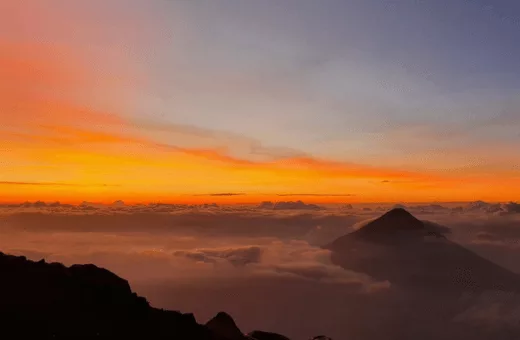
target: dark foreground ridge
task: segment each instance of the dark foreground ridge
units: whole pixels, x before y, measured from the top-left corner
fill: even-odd
[[[192,314],[183,314],[179,312],[162,310],[151,307],[145,298],[139,296],[132,292],[128,282],[109,271],[91,264],[67,267],[58,263],[34,262],[22,257],[7,255],[0,252],[0,339],[150,339],[215,340],[269,340],[288,339],[277,334],[258,332],[259,337],[245,335],[240,331],[231,317],[224,313],[220,313],[206,325],[198,324]]]
[[[404,209],[398,208],[390,211],[356,231],[341,237],[324,247],[332,251],[332,262],[345,268],[365,273],[379,280],[389,280],[392,284],[410,289],[421,289],[431,291],[460,292],[480,292],[490,290],[520,292],[520,277],[504,268],[447,239],[439,228],[419,220]]]

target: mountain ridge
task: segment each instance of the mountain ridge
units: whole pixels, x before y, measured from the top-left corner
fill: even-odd
[[[0,252],[0,272],[2,276],[0,280],[0,337],[8,339],[141,339],[216,340],[259,340],[242,333],[228,314],[221,312],[206,325],[198,324],[193,314],[153,308],[145,298],[134,293],[127,281],[106,269],[98,267],[92,264],[65,266],[59,263],[48,263],[43,260],[32,261],[23,256],[8,255]],[[273,333],[261,332],[266,340],[276,340],[282,337]],[[264,334],[274,334],[268,337]]]

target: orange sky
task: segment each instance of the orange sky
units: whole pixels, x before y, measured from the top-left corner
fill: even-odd
[[[123,112],[128,103],[113,105],[104,112],[99,107],[99,92],[121,85],[132,87],[132,79],[138,82],[137,71],[129,70],[115,78],[94,68],[71,47],[44,43],[0,41],[0,184],[1,200],[6,202],[32,200],[72,202],[91,201],[109,202],[120,199],[130,202],[255,202],[261,200],[303,200],[311,202],[454,201],[482,199],[494,201],[518,200],[520,189],[520,178],[515,174],[495,176],[459,171],[410,171],[397,167],[373,166],[317,158],[307,154],[294,154],[256,159],[244,157],[234,151],[253,140],[231,135],[220,136],[218,132],[182,127],[164,126],[162,130],[131,118]],[[170,137],[177,132],[180,137]]]
[[[99,112],[65,97],[63,93],[76,89],[84,91],[93,86],[88,79],[88,69],[75,60],[54,60],[49,56],[66,56],[65,51],[51,50],[45,46],[23,46],[4,43],[0,45],[1,92],[0,102],[2,123],[0,131],[1,149],[0,187],[3,201],[42,200],[56,200],[71,202],[90,200],[107,202],[118,199],[133,202],[159,201],[178,202],[252,202],[265,199],[276,200],[300,199],[317,202],[348,202],[466,200],[481,198],[492,200],[514,200],[514,192],[518,192],[520,180],[473,177],[462,174],[418,173],[401,170],[330,161],[308,157],[294,157],[271,161],[253,161],[229,156],[225,149],[200,149],[180,147],[155,141],[116,112]]]

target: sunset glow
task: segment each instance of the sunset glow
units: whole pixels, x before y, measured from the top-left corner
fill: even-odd
[[[467,146],[462,138],[449,147],[445,147],[442,135],[429,136],[427,125],[420,125],[424,133],[412,129],[408,146],[401,148],[399,142],[403,137],[398,128],[370,135],[368,139],[321,142],[311,147],[299,124],[292,127],[284,120],[279,123],[273,117],[296,114],[307,105],[302,94],[273,88],[280,84],[270,79],[249,79],[237,69],[226,75],[227,60],[218,75],[210,68],[204,76],[202,66],[191,75],[179,66],[166,64],[160,54],[146,54],[149,44],[173,31],[178,36],[170,47],[188,56],[196,53],[184,39],[205,39],[202,33],[179,28],[160,19],[154,24],[147,15],[128,10],[122,17],[98,18],[96,5],[78,22],[73,21],[81,12],[81,7],[68,4],[50,13],[29,14],[27,6],[12,6],[1,14],[0,57],[0,188],[3,202],[34,200],[72,202],[90,201],[109,202],[119,199],[130,202],[257,202],[263,200],[279,200],[281,196],[313,202],[466,201],[478,199],[505,201],[520,199],[520,175],[518,167],[518,152],[514,154],[512,146],[483,140]],[[262,124],[273,125],[272,136],[262,130],[252,136],[248,120],[262,109],[268,110]],[[128,38],[120,32],[132,19],[149,25],[146,32]],[[239,112],[236,117],[222,116],[218,125],[203,121],[201,110],[213,120],[234,104]],[[179,75],[165,82],[154,80],[152,70],[163,67],[174,75],[178,66]],[[101,32],[106,18],[119,28],[106,36]],[[131,50],[121,49],[110,40],[122,38],[121,44],[135,42]],[[95,43],[109,47],[106,54],[96,55]],[[329,116],[316,110],[315,119],[326,124]],[[85,29],[88,19],[101,21],[96,29]],[[364,109],[347,103],[344,110],[353,111]],[[247,125],[243,133],[236,133],[240,121]],[[199,117],[201,124],[195,124],[185,117]],[[77,36],[64,34],[74,28],[78,29]],[[441,108],[424,106],[419,109],[434,111]],[[350,126],[357,131],[356,120],[355,115]],[[295,142],[302,138],[301,148],[294,148]],[[62,34],[54,39],[53,30],[59,30]],[[489,156],[481,151],[493,148]],[[25,27],[15,32],[9,27]],[[110,68],[120,60],[119,68]],[[179,81],[185,86],[176,90]],[[183,98],[183,91],[191,92]],[[412,147],[417,138],[416,150]]]

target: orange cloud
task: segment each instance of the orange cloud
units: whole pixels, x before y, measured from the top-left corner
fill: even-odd
[[[114,132],[105,132],[62,126],[42,126],[40,130],[50,133],[50,135],[31,135],[27,138],[35,138],[48,143],[53,142],[57,144],[82,146],[96,144],[124,144],[149,149],[161,153],[169,153],[173,156],[178,153],[201,159],[220,163],[240,169],[254,168],[261,169],[273,169],[278,171],[313,172],[319,175],[326,175],[340,177],[385,178],[396,178],[412,180],[427,179],[426,175],[402,171],[337,162],[307,157],[303,158],[288,158],[276,161],[264,162],[241,159],[227,155],[225,150],[202,149],[188,148],[159,143],[144,137],[121,134]]]

